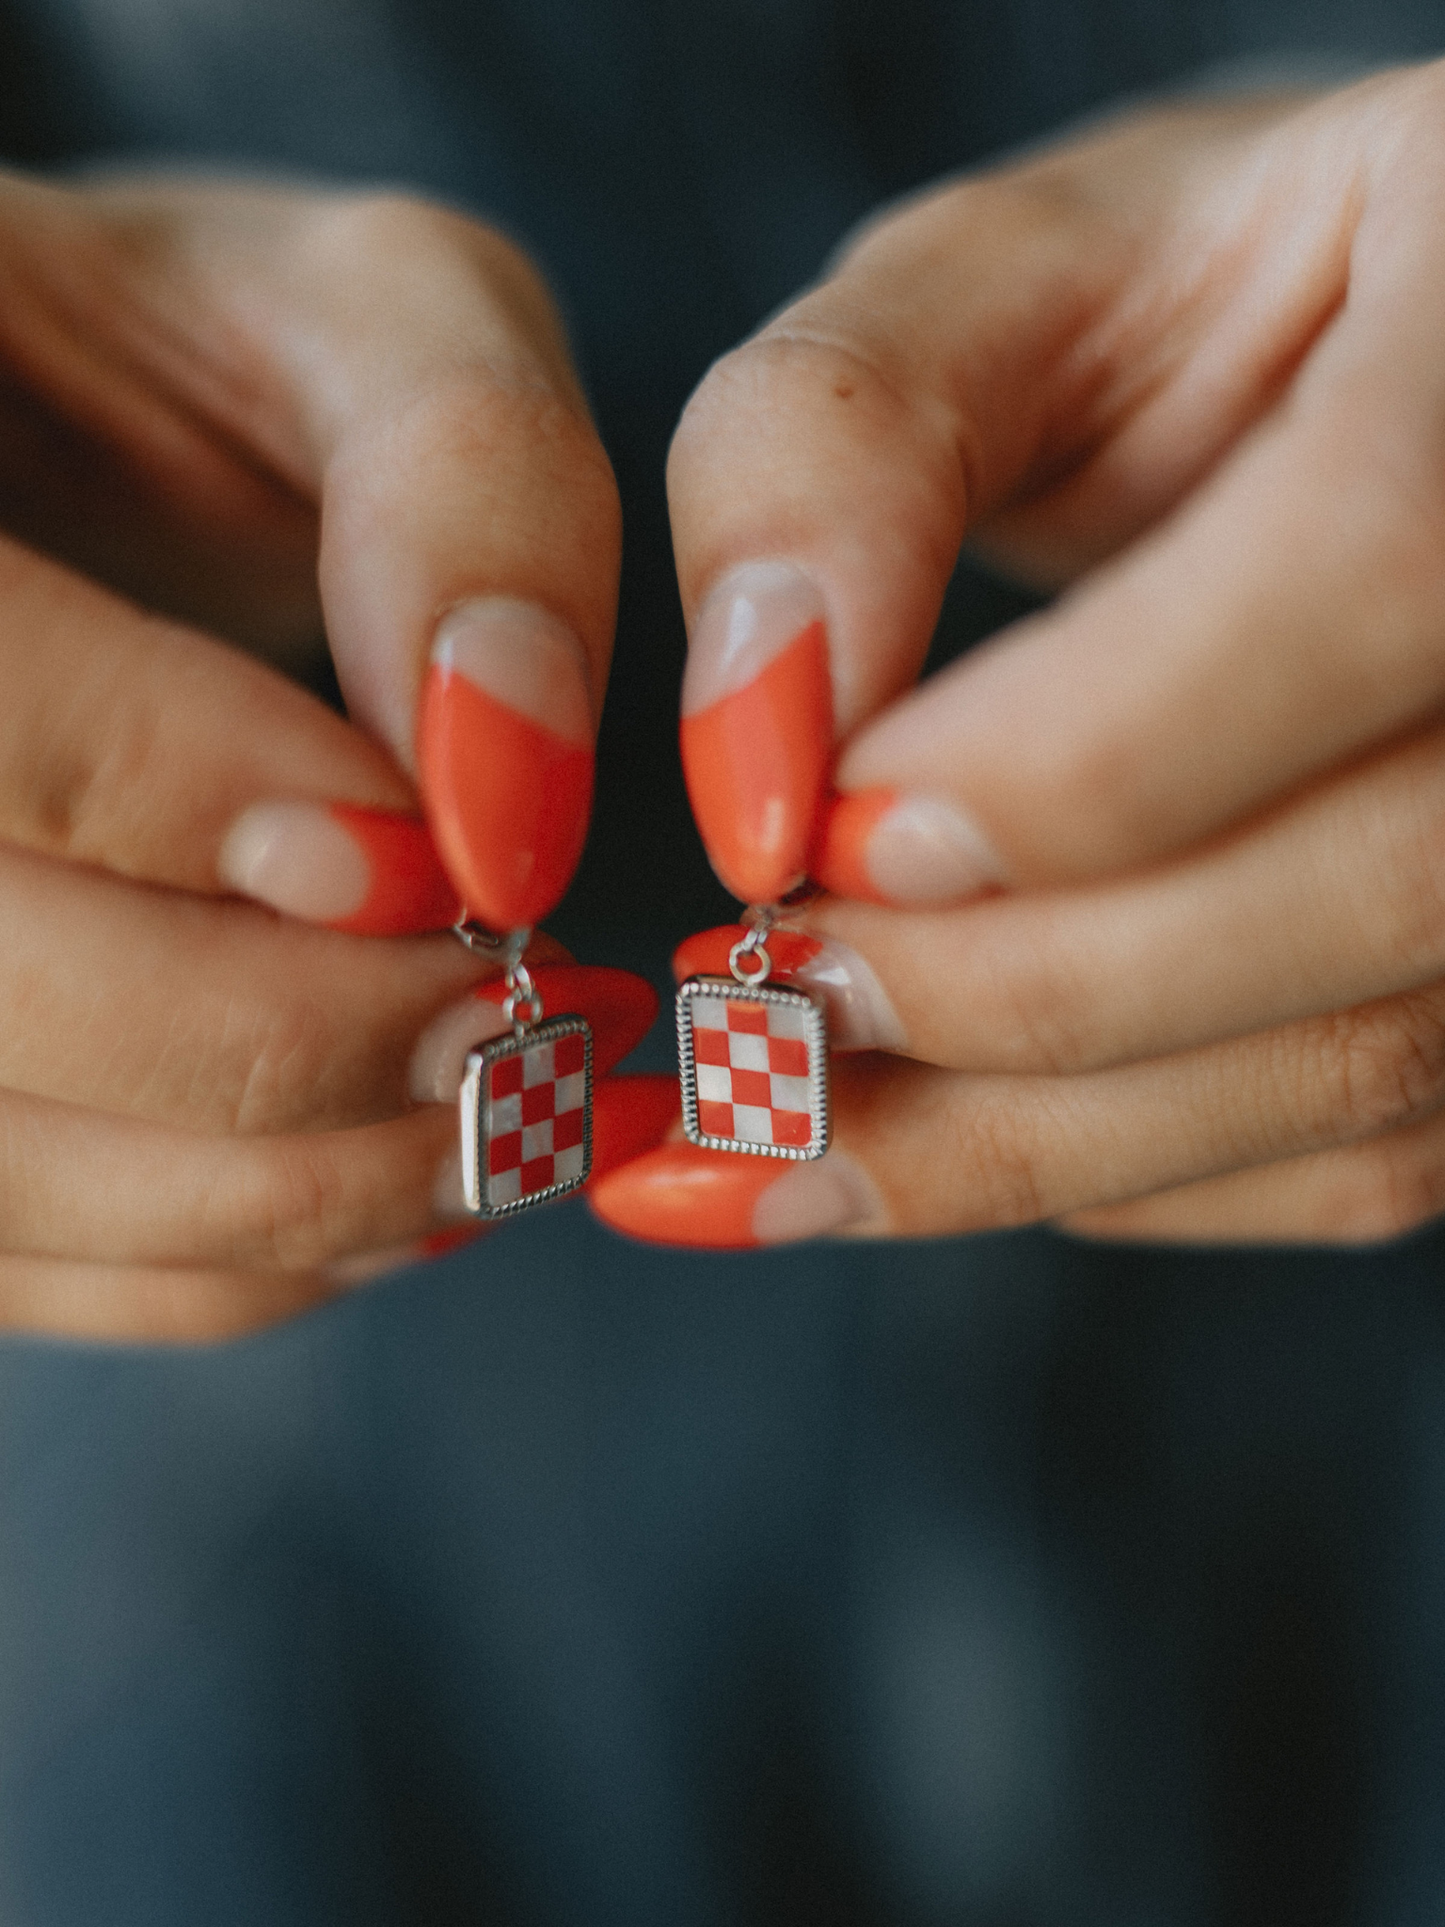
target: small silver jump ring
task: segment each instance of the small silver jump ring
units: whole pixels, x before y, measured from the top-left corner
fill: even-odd
[[[766,982],[771,973],[772,963],[763,938],[758,932],[750,932],[748,936],[736,943],[730,950],[728,961],[730,971],[736,981],[747,986],[757,986]],[[742,959],[749,956],[757,961],[757,970],[744,969]]]
[[[526,965],[519,960],[508,969],[505,980],[508,993],[502,1004],[504,1017],[519,1030],[540,1022],[543,1014],[543,1002]]]
[[[543,1001],[539,993],[534,990],[528,993],[517,992],[509,993],[503,1002],[502,1009],[504,1017],[519,1032],[540,1022],[544,1013]]]

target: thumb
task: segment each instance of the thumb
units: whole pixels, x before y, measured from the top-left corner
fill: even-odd
[[[592,794],[593,748],[611,650],[620,557],[620,514],[614,481],[571,366],[560,325],[539,275],[511,243],[455,213],[398,197],[325,197],[266,192],[249,196],[251,219],[206,260],[216,295],[257,349],[279,394],[274,406],[291,463],[321,500],[320,584],[331,649],[349,712],[416,775],[436,843],[469,911],[497,929],[538,922],[561,898],[583,848]]]

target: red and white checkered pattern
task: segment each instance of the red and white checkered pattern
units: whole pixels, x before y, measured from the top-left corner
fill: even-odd
[[[814,1137],[804,1008],[799,1005],[700,995],[690,998],[699,1129],[705,1135],[806,1150]]]
[[[584,1035],[574,1032],[549,1041],[540,1041],[496,1059],[487,1068],[482,1098],[487,1155],[484,1177],[486,1206],[494,1210],[583,1176],[586,1087]]]

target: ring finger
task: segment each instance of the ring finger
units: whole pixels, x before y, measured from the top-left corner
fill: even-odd
[[[682,1143],[669,1144],[604,1179],[592,1197],[600,1216],[620,1230],[659,1242],[734,1247],[833,1233],[851,1236],[939,1236],[1020,1224],[1153,1193],[1198,1179],[1381,1135],[1429,1114],[1445,1100],[1445,986],[1176,1056],[1068,1078],[977,1076],[872,1055],[835,1063],[835,1145],[826,1158],[779,1171],[774,1160],[703,1151]]]

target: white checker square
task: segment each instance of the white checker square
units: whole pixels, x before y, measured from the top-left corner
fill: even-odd
[[[733,1068],[765,1072],[769,1071],[768,1035],[735,1031],[729,1034],[729,1057]]]
[[[584,1161],[584,1146],[576,1145],[556,1154],[555,1163],[555,1180],[559,1183],[581,1182],[587,1173]]]
[[[722,1103],[730,1103],[732,1098],[732,1082],[730,1070],[725,1066],[706,1064],[698,1064],[696,1071],[698,1096],[704,1100]]]
[[[519,1166],[491,1176],[487,1186],[488,1201],[494,1206],[504,1206],[517,1202],[521,1195],[521,1172]]]
[[[581,1108],[586,1100],[586,1072],[579,1072],[556,1080],[554,1111],[556,1115]]]
[[[806,1077],[794,1077],[773,1073],[770,1078],[770,1099],[772,1107],[777,1110],[807,1113],[810,1108],[810,1083]]]
[[[771,1145],[773,1141],[772,1112],[768,1107],[734,1104],[732,1108],[735,1136],[753,1143]]]

